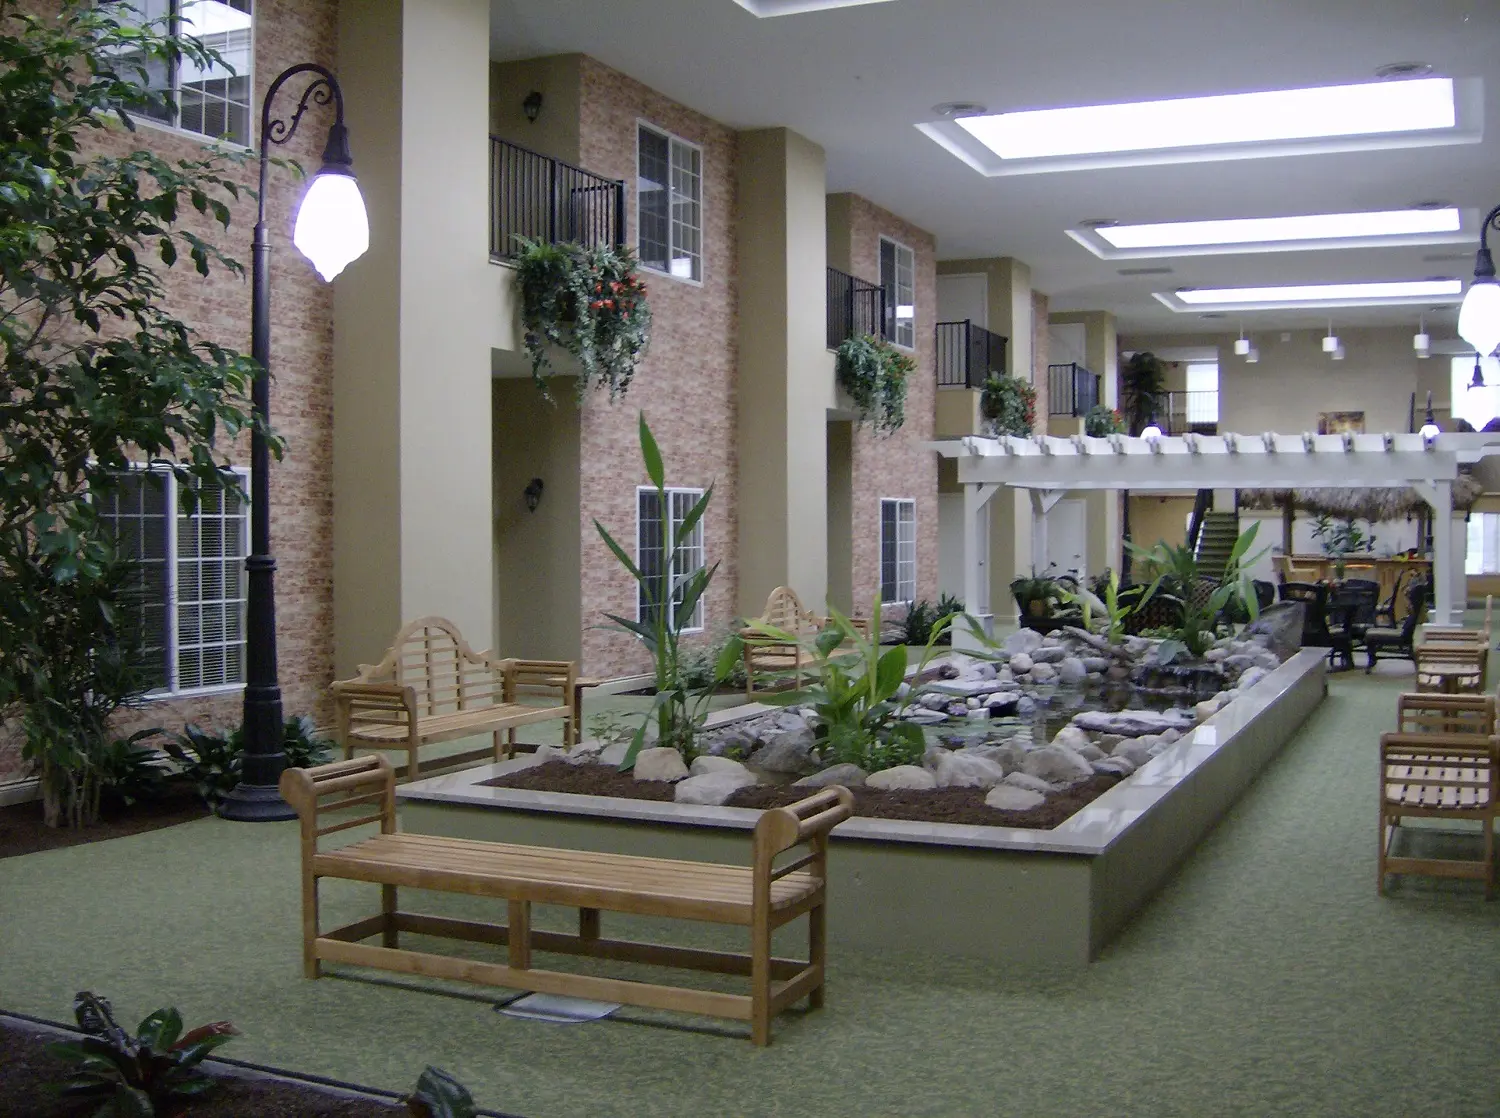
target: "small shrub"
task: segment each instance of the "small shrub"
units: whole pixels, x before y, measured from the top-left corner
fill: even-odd
[[[722,630],[715,639],[698,647],[685,650],[680,655],[680,677],[684,686],[692,690],[713,689],[723,687],[742,690],[746,683],[743,658],[735,660],[726,678],[718,679],[717,669],[725,648],[733,641],[738,641],[738,626]],[[743,647],[741,642],[735,647]]]
[[[1091,408],[1084,417],[1084,434],[1093,437],[1105,437],[1111,434],[1125,432],[1125,422],[1120,412],[1101,404]]]
[[[164,789],[167,775],[163,765],[165,753],[142,742],[161,733],[156,727],[139,731],[124,739],[115,739],[98,752],[94,760],[102,796],[105,800],[129,807],[138,802],[159,798]]]
[[[182,733],[169,736],[164,749],[179,764],[182,776],[193,782],[199,794],[210,808],[216,808],[240,781],[244,744],[242,727],[224,736],[188,723]],[[333,742],[315,737],[312,719],[303,716],[287,718],[284,725],[283,745],[287,767],[307,768],[326,762],[332,757]]]
[[[67,1081],[59,1087],[64,1096],[103,1103],[95,1115],[122,1118],[150,1118],[159,1112],[164,1114],[183,1100],[202,1095],[217,1083],[199,1067],[204,1057],[239,1033],[230,1022],[219,1021],[183,1033],[182,1017],[176,1008],[159,1009],[141,1021],[134,1037],[116,1023],[109,1000],[85,990],[74,997],[74,1015],[84,1036],[78,1040],[54,1043],[47,1047],[53,1055],[76,1061]]]
[[[940,615],[926,599],[920,599],[909,604],[902,626],[901,643],[914,646],[925,646],[932,632],[933,625]]]
[[[630,741],[634,735],[636,729],[611,712],[603,711],[592,715],[587,723],[590,736],[608,746]]]

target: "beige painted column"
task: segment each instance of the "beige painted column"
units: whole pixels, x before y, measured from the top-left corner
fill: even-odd
[[[739,467],[740,608],[748,617],[759,614],[770,591],[780,584],[793,587],[807,608],[821,613],[828,591],[827,409],[832,398],[831,364],[826,351],[826,181],[823,149],[794,132],[779,128],[740,132],[737,193],[738,282],[739,346],[738,393],[740,446]]]
[[[490,342],[494,301],[488,255],[489,4],[484,0],[341,0],[338,65],[355,163],[371,220],[371,251],[336,283],[334,358],[334,587],[336,670],[342,677],[380,654],[402,622],[431,613],[453,619],[475,648],[489,648],[493,638]]]
[[[1032,378],[1032,295],[1031,272],[1028,264],[1018,259],[1006,257],[938,261],[938,274],[984,274],[987,278],[988,306],[988,330],[1008,338],[1006,349],[1006,370],[1009,375],[1018,376],[1030,382]]]
[[[1088,369],[1101,377],[1101,402],[1114,409],[1119,403],[1117,328],[1114,314],[1100,311],[1054,313],[1048,317],[1051,323],[1082,323],[1085,328],[1085,362]],[[1086,560],[1089,574],[1098,575],[1108,568],[1120,569],[1122,545],[1121,502],[1119,490],[1096,490],[1086,492],[1087,538]]]

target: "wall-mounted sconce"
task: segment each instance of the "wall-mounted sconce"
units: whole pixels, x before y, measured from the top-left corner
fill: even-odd
[[[540,91],[532,90],[524,99],[522,103],[523,112],[529,122],[535,122],[539,115],[543,101],[543,96]]]
[[[525,503],[529,511],[534,513],[539,506],[544,486],[543,479],[534,476],[526,486],[523,492]]]

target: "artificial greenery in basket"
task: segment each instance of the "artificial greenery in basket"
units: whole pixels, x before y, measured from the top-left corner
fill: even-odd
[[[1089,409],[1084,418],[1084,434],[1091,437],[1105,437],[1112,434],[1125,432],[1125,423],[1120,412],[1101,404]]]
[[[533,377],[544,397],[550,400],[545,374],[553,368],[547,347],[555,346],[573,355],[580,367],[576,395],[581,403],[591,388],[608,390],[611,401],[624,395],[649,342],[651,313],[645,286],[630,248],[623,246],[584,246],[572,243],[554,244],[517,237],[522,250],[515,258],[524,346],[531,362]]]
[[[980,407],[982,416],[989,422],[994,434],[1026,437],[1032,435],[1036,420],[1036,389],[1020,377],[993,374],[985,380],[981,393]]]
[[[862,422],[871,422],[878,433],[890,434],[903,425],[908,375],[916,368],[913,358],[882,339],[866,334],[849,337],[837,348],[835,368],[838,384],[852,399]]]

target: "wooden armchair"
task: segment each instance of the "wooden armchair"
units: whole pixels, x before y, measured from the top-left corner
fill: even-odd
[[[817,663],[816,653],[805,644],[829,624],[829,619],[815,615],[805,609],[794,590],[780,585],[771,592],[762,615],[741,631],[747,698],[754,698],[757,672],[782,676],[791,672],[794,689],[800,687],[804,668],[811,671]],[[755,625],[766,625],[794,635],[795,641],[780,641],[764,636]],[[869,623],[867,619],[849,618],[851,625],[865,636],[869,636]]]

